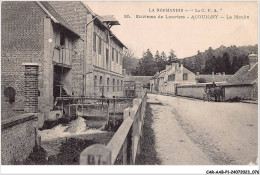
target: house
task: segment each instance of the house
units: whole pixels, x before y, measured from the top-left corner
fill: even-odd
[[[251,54],[247,57],[249,57],[249,65],[242,66],[227,82],[225,85],[226,97],[226,99],[238,98],[241,99],[247,99],[256,100],[258,97],[258,56],[255,54]]]
[[[194,84],[196,83],[195,78],[195,74],[186,68],[181,64],[180,66],[179,63],[172,63],[172,65],[167,65],[165,70],[163,70],[159,73],[154,76],[151,80],[150,85],[151,83],[151,92],[157,92],[157,88],[156,85],[158,85],[158,92],[163,93],[171,93],[175,94],[175,90],[177,85],[183,85]]]
[[[110,15],[106,16],[100,16],[94,13],[86,4],[87,3],[79,2],[68,1],[60,2],[50,1],[49,3],[54,7],[57,12],[63,16],[65,20],[75,28],[83,37],[84,42],[83,43],[85,61],[83,65],[84,69],[84,80],[83,95],[92,96],[99,96],[103,94],[108,97],[117,96],[122,96],[123,94],[122,88],[123,84],[122,61],[123,49],[127,47],[114,35],[110,28],[116,25],[120,25],[118,21],[114,17]]]
[[[52,109],[56,98],[60,96],[87,96],[99,96],[103,93],[107,96],[119,96],[123,94],[122,89],[123,84],[122,65],[122,56],[125,45],[112,33],[111,27],[120,23],[112,16],[100,16],[94,13],[87,5],[82,2],[74,1],[55,2],[19,1],[2,2],[1,45],[1,64],[2,70],[1,85],[2,89],[1,96],[2,117],[8,117],[17,113],[24,113],[24,103],[28,101],[25,96],[25,90],[26,85],[24,79],[25,65],[38,66],[38,94],[37,92],[38,102],[33,105],[38,105],[39,112],[47,116]]]
[[[159,82],[158,77],[160,74],[158,71],[150,80],[150,91],[151,93],[155,93],[159,92]]]
[[[228,81],[229,84],[252,84],[258,80],[258,62],[257,55],[255,54],[251,54],[247,57],[249,57],[249,65],[242,66]]]

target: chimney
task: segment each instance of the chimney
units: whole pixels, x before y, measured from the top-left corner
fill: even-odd
[[[183,74],[183,64],[180,65],[181,69],[181,74]]]
[[[126,69],[123,69],[122,72],[123,76],[126,76],[127,72],[126,74]]]
[[[200,73],[198,72],[196,72],[196,76],[199,76]]]
[[[249,57],[249,68],[251,69],[258,61],[257,55],[255,54],[251,54],[247,57]]]
[[[172,63],[172,66],[175,72],[178,68],[179,66],[179,63]]]
[[[225,74],[225,72],[222,72],[223,77]]]

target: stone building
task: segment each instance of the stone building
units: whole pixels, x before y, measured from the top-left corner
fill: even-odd
[[[157,74],[151,79],[150,84],[151,89],[150,90],[151,92],[155,92],[157,91],[161,93],[168,93],[175,94],[175,90],[177,85],[185,85],[194,84],[196,83],[195,78],[195,74],[186,68],[181,64],[180,66],[179,63],[172,63],[172,65],[166,65],[166,69],[161,71],[159,74]]]
[[[25,92],[24,89],[26,85],[24,76],[25,70],[24,63],[31,63],[39,65],[38,86],[38,103],[39,112],[43,113],[46,117],[53,108],[55,98],[61,96],[79,96],[83,95],[94,96],[100,96],[103,91],[106,96],[120,96],[122,93],[123,77],[122,72],[122,56],[124,45],[110,30],[113,25],[120,25],[113,16],[106,16],[102,17],[95,14],[88,6],[81,2],[71,2],[67,1],[61,2],[48,2],[46,1],[40,2],[35,1],[19,2],[2,2],[1,45],[2,49],[1,54],[2,79],[1,84],[2,118],[6,118],[17,113],[24,113]]]

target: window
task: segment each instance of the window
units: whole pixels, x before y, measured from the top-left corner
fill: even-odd
[[[113,79],[113,92],[115,92],[115,79]]]
[[[96,34],[94,32],[93,37],[93,51],[97,52],[96,51]]]
[[[106,66],[108,70],[109,64],[109,51],[110,50],[106,49]]]
[[[60,35],[60,46],[65,46],[65,36],[64,32],[61,32]]]
[[[119,52],[119,59],[120,65],[122,65],[122,61],[123,62],[121,54]]]
[[[118,52],[116,50],[116,61],[118,64]]]
[[[107,78],[107,92],[109,92],[109,82],[110,82],[109,78]]]
[[[123,89],[123,80],[121,80],[121,92]]]
[[[15,92],[14,88],[10,87],[7,87],[4,91],[4,95],[8,100],[9,104],[13,104],[15,101],[15,96],[16,92]]]
[[[101,49],[102,45],[101,41],[101,37],[99,37],[99,44],[98,53],[101,54]]]
[[[173,74],[171,75],[168,76],[168,81],[175,81],[175,74]]]
[[[189,74],[185,73],[183,75],[183,80],[188,80],[188,75]]]
[[[119,83],[119,80],[117,80],[117,91],[119,91],[119,85],[120,87]]]
[[[102,91],[103,87],[102,84],[103,86],[103,81],[102,76],[100,76],[99,85],[100,83],[100,88],[99,88],[101,93],[103,93],[103,89]]]
[[[97,82],[97,76],[95,76],[94,79],[94,92],[96,92]]]
[[[112,61],[114,61],[114,48],[112,48]]]

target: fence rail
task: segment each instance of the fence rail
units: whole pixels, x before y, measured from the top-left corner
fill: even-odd
[[[140,138],[142,134],[143,123],[145,115],[145,111],[147,100],[147,92],[143,92],[138,95],[139,98],[133,99],[133,108],[126,108],[124,111],[124,120],[119,128],[110,141],[107,145],[95,144],[83,150],[80,155],[80,165],[109,165],[114,164],[119,154],[121,149],[123,150],[123,165],[135,164],[136,155],[140,153]]]

